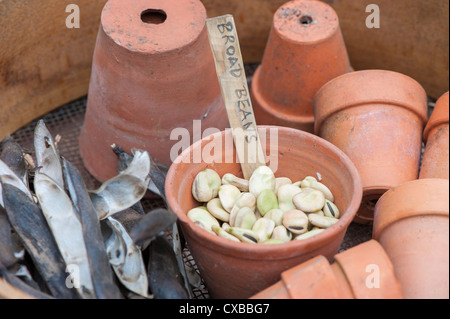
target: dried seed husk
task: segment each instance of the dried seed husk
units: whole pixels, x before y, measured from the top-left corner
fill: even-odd
[[[20,145],[10,136],[6,136],[2,142],[2,151],[0,154],[0,158],[23,182],[28,187],[28,166],[25,160],[25,156],[24,151]]]
[[[275,191],[275,187],[276,181],[273,171],[267,166],[260,166],[255,169],[251,176],[249,180],[249,191],[257,198],[261,192],[266,189],[270,190]]]
[[[89,260],[83,233],[83,229],[79,215],[74,208],[71,200],[63,189],[53,180],[45,174],[37,172],[34,179],[34,185],[37,196],[44,215],[55,239],[58,247],[62,255],[67,266],[76,265],[79,270],[79,279],[80,287],[76,289],[83,298],[95,298],[95,293],[89,265]]]
[[[188,267],[184,261],[183,248],[184,250],[183,244],[184,240],[182,240],[182,234],[179,230],[179,226],[178,223],[174,223],[172,227],[172,246],[180,273],[183,277],[185,290],[187,291],[189,299],[193,299],[193,294],[191,290],[191,280],[196,281],[202,281],[202,278],[195,278],[201,276],[194,274],[188,275],[188,271],[189,271]],[[167,204],[169,210],[173,213],[173,212]]]
[[[40,208],[36,203],[20,190],[14,186],[9,184],[3,184],[3,195],[5,206],[5,211],[12,226],[15,232],[19,235],[37,270],[43,279],[50,292],[55,298],[64,299],[79,299],[76,289],[69,289],[66,285],[67,276],[65,263],[49,226]]]
[[[9,268],[15,264],[20,260],[15,255],[15,247],[14,239],[12,235],[12,229],[9,221],[5,211],[3,207],[0,207],[0,264],[4,265],[7,268]],[[0,198],[2,195],[0,192]]]
[[[63,175],[61,163],[59,153],[55,144],[55,142],[51,134],[47,128],[43,120],[40,120],[37,124],[35,128],[34,135],[34,145],[36,157],[37,165],[39,168],[39,172],[44,174],[52,178],[59,187],[64,188]]]
[[[279,207],[277,195],[276,195],[272,190],[266,189],[261,192],[257,198],[257,206],[258,210],[262,217],[264,217],[266,213],[273,209],[278,209]]]
[[[304,188],[301,193],[298,194],[293,197],[293,202],[295,207],[300,210],[306,213],[312,213],[316,212],[320,210],[324,207],[325,203],[325,197],[322,192],[311,188]]]
[[[150,156],[150,173],[149,175],[150,179],[148,187],[148,190],[160,196],[165,200],[165,181],[168,170],[168,167],[158,163],[154,162]],[[111,147],[118,158],[117,173],[121,174],[120,173],[128,168],[134,157],[135,156],[126,152],[119,146],[114,143]],[[135,210],[143,215],[145,214],[141,209],[135,208]],[[133,155],[137,150],[131,149]]]
[[[190,220],[207,231],[211,233],[213,233],[211,229],[212,226],[215,225],[220,226],[220,225],[216,218],[210,214],[206,207],[201,206],[203,207],[198,207],[190,210],[187,215]]]
[[[114,278],[106,252],[101,231],[100,224],[97,214],[91,200],[87,189],[80,173],[69,161],[63,158],[63,172],[65,181],[74,207],[79,217],[82,224],[83,235],[86,245],[86,249],[93,283],[96,296],[100,299],[120,299],[122,296],[119,289],[114,282]]]
[[[133,159],[128,168],[123,171],[118,175],[107,181],[97,190],[89,192],[91,199],[98,214],[99,219],[102,220],[114,214],[124,210],[132,206],[141,200],[145,194],[149,183],[150,159],[148,152],[144,151],[136,151]]]
[[[337,207],[334,203],[328,200],[326,200],[323,210],[324,216],[335,218],[339,219],[338,218],[340,217],[340,213],[338,208]]]
[[[33,200],[33,197],[30,191],[27,186],[23,183],[23,180],[18,177],[1,159],[0,161],[0,179],[1,177],[3,183],[5,184],[9,184],[17,188],[23,192],[28,197]],[[4,207],[3,203],[3,199],[1,195],[2,189],[2,187],[0,183],[0,206]]]
[[[240,191],[245,192],[249,192],[249,181],[238,177],[230,173],[226,173],[222,178],[222,184],[225,185],[232,185],[237,187]]]
[[[261,242],[269,239],[270,238],[275,227],[275,222],[272,220],[265,218],[259,218],[254,224],[252,228],[252,232],[253,231],[259,236],[259,240],[257,241]]]
[[[236,227],[232,227],[226,230],[226,231],[230,233],[232,235],[236,237],[242,242],[254,244],[258,244],[258,235],[251,230],[249,229],[244,229]]]
[[[256,221],[256,216],[254,212],[251,208],[247,207],[244,207],[240,209],[236,215],[236,217],[234,223],[234,227],[242,228],[247,229],[252,229],[252,228]]]
[[[149,212],[141,218],[138,222],[131,230],[129,234],[135,244],[141,246],[146,242],[154,240],[158,236],[165,232],[164,231],[168,229],[177,221],[177,217],[174,213],[169,210],[161,208],[153,210]]]
[[[286,177],[280,177],[275,179],[275,193],[278,193],[278,190],[280,186],[288,184],[292,184],[292,180]]]
[[[284,213],[281,209],[272,209],[263,217],[268,219],[272,219],[270,220],[274,221],[276,227],[277,226],[282,225],[282,217]]]
[[[228,239],[236,242],[240,242],[240,240],[236,237],[232,235],[224,229],[218,226],[214,225],[212,227],[213,232],[219,236],[220,237]]]
[[[303,212],[299,210],[291,210],[284,213],[282,221],[284,227],[294,234],[300,234],[304,233],[308,231],[308,216]]]
[[[235,219],[238,212],[242,207],[248,207],[255,211],[256,207],[256,197],[251,193],[241,193],[240,197],[237,200],[230,213],[230,220],[229,222],[230,226],[234,226]]]
[[[193,196],[197,201],[202,202],[207,202],[216,197],[217,197],[219,189],[221,185],[221,179],[219,175],[214,170],[210,169],[205,169],[197,174],[194,180],[192,187],[192,192]]]
[[[287,185],[282,185],[279,189],[277,195],[279,204],[279,208],[284,212],[297,208],[294,205],[292,200],[294,196],[302,192],[302,191],[299,187],[295,186],[292,184],[285,184]]]
[[[310,214],[308,217],[311,224],[320,228],[328,228],[332,226],[339,221],[337,220],[339,219],[324,216],[320,216],[316,214]]]
[[[301,234],[295,237],[294,240],[302,240],[310,238],[324,231],[324,229],[314,229],[302,234]]]
[[[274,239],[279,240],[283,242],[289,242],[292,238],[292,234],[287,228],[282,225],[275,227],[272,233],[271,239]]]
[[[164,236],[159,236],[150,244],[149,249],[148,276],[149,285],[155,299],[188,299],[189,294],[184,285],[183,277],[180,272],[174,252],[170,244]]]
[[[222,185],[219,189],[218,194],[220,201],[221,205],[226,212],[230,213],[232,209],[237,200],[241,194],[240,190],[235,186],[231,185]]]
[[[147,273],[141,251],[137,247],[122,224],[112,217],[107,217],[106,223],[112,231],[111,235],[107,240],[105,244],[108,257],[113,269],[121,283],[128,289],[133,292],[144,297],[149,298],[148,289],[149,281],[148,283]]]
[[[230,218],[230,214],[224,209],[219,198],[214,198],[207,203],[207,208],[211,215],[218,219],[219,220],[226,222],[228,222]]]

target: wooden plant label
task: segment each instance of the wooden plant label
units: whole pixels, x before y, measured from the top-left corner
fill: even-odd
[[[234,21],[233,16],[229,15],[226,15],[214,18],[207,19],[206,23],[210,44],[214,58],[216,70],[224,100],[238,158],[243,172],[244,178],[249,179],[256,168],[265,165],[265,159],[257,129],[245,73],[244,65]]]

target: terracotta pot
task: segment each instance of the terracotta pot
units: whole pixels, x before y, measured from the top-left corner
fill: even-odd
[[[423,137],[426,147],[423,157],[419,178],[438,178],[449,179],[449,92],[447,92],[438,99],[432,114],[424,130]]]
[[[330,264],[326,258],[319,256],[286,271],[281,274],[281,281],[259,293],[253,296],[252,299],[389,299],[402,299],[402,288],[395,276],[392,263],[379,243],[373,239],[334,256],[334,263]]]
[[[334,78],[350,71],[350,64],[336,13],[329,5],[316,1],[295,0],[281,6],[274,15],[272,28],[261,64],[258,68],[253,78],[251,92],[255,117],[258,124],[276,125],[296,128],[313,133],[314,126],[313,101],[316,93],[325,83]]]
[[[247,298],[276,282],[282,272],[317,255],[322,255],[330,259],[337,253],[347,228],[353,218],[360,203],[362,192],[360,178],[354,165],[344,153],[330,143],[312,134],[289,128],[259,126],[259,132],[265,152],[270,149],[271,166],[277,158],[278,163],[275,175],[288,177],[295,181],[310,175],[321,174],[323,183],[327,185],[334,194],[336,204],[343,214],[338,223],[320,234],[303,241],[293,241],[283,244],[266,245],[235,242],[218,237],[195,225],[186,215],[189,210],[200,205],[194,199],[191,192],[193,181],[197,173],[207,168],[217,171],[220,176],[231,173],[242,177],[242,171],[239,163],[234,160],[234,149],[230,130],[215,134],[196,143],[182,153],[175,163],[170,167],[166,181],[166,194],[169,206],[177,215],[189,248],[197,264],[209,292],[213,298]],[[208,162],[194,163],[194,154],[205,151],[212,154]],[[227,160],[227,155],[232,154],[231,161]]]
[[[222,130],[229,127],[206,31],[206,10],[199,0],[186,1],[170,0],[163,1],[153,0],[110,0],[103,9],[101,23],[94,54],[85,121],[80,138],[80,151],[86,167],[95,178],[102,181],[115,175],[117,159],[109,146],[114,143],[128,151],[132,148],[147,149],[156,162],[169,166],[171,162],[170,153],[171,147],[179,141],[170,141],[172,129],[185,127],[193,137],[193,120],[201,120],[202,128],[214,127]]]
[[[361,223],[371,223],[376,202],[380,196],[390,188],[411,180],[417,179],[418,175],[422,141],[422,131],[427,119],[427,96],[421,85],[411,78],[396,72],[380,70],[368,70],[349,73],[332,80],[323,86],[316,95],[315,102],[315,133],[337,146],[347,154],[357,167],[363,183],[363,201],[354,221]]]
[[[379,200],[375,209],[375,218],[373,228],[373,238],[379,241],[386,251],[393,263],[396,275],[402,285],[405,298],[449,298],[449,180],[441,179],[421,179],[405,183],[386,192]]]

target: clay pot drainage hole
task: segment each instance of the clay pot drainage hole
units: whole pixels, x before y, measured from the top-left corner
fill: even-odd
[[[162,10],[156,9],[150,9],[143,11],[141,14],[141,19],[144,23],[151,24],[161,24],[165,22],[167,18],[167,14]]]
[[[314,22],[314,20],[311,16],[307,15],[304,15],[299,18],[299,21],[303,26],[308,27]]]

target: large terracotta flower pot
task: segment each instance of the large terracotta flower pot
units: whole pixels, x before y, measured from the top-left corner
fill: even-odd
[[[402,285],[405,298],[449,298],[449,180],[443,179],[420,179],[405,183],[386,192],[379,200],[375,209],[375,218],[373,228],[373,238],[380,242],[393,263],[396,275]]]
[[[283,244],[264,245],[236,242],[213,235],[193,223],[186,215],[189,210],[200,205],[192,197],[192,184],[197,173],[207,168],[217,171],[221,177],[228,172],[242,177],[241,165],[234,160],[228,161],[227,156],[234,154],[231,131],[226,130],[199,141],[183,152],[177,160],[170,168],[167,176],[165,189],[168,202],[171,208],[177,215],[189,248],[210,293],[213,298],[247,298],[278,281],[282,272],[315,256],[322,255],[331,260],[338,250],[348,226],[354,217],[362,196],[362,189],[359,175],[354,165],[345,154],[332,144],[312,134],[289,128],[258,126],[263,148],[268,154],[270,145],[271,162],[277,157],[278,163],[275,176],[285,176],[295,180],[320,173],[323,183],[328,186],[334,195],[336,204],[343,214],[337,223],[320,234],[303,241],[293,241]],[[208,162],[194,163],[194,155],[200,151],[211,155]],[[277,133],[277,139],[273,133]]]
[[[185,128],[193,137],[193,120],[201,120],[203,130],[212,127],[222,130],[229,127],[206,31],[206,10],[199,0],[184,1],[174,0],[159,1],[155,0],[109,0],[101,14],[101,22],[94,54],[85,121],[80,138],[80,150],[85,166],[94,177],[102,181],[115,175],[117,159],[109,146],[114,143],[128,151],[132,148],[147,149],[155,161],[168,166],[171,164],[170,151],[172,147],[179,140],[171,140],[171,131],[176,128]]]
[[[419,178],[438,178],[449,179],[449,92],[447,92],[438,99],[432,114],[425,128],[423,135],[423,139],[426,144],[425,152],[424,153]]]
[[[286,271],[281,274],[281,281],[259,293],[253,296],[252,299],[399,299],[403,298],[401,286],[395,276],[392,263],[379,243],[373,239],[334,256],[334,263],[330,264],[326,258],[319,256]]]
[[[377,200],[385,192],[391,188],[408,181],[417,179],[418,175],[422,143],[422,132],[427,119],[427,96],[421,85],[411,78],[396,72],[380,70],[367,70],[349,73],[333,79],[322,87],[317,94],[315,100],[315,133],[337,146],[347,154],[358,168],[363,184],[363,201],[354,221],[361,223],[371,223],[373,219],[374,208]]]
[[[336,13],[329,5],[318,1],[300,0],[295,0],[282,5],[275,14],[273,18],[273,24],[261,64],[258,68],[253,78],[251,92],[255,117],[258,124],[276,125],[296,128],[313,133],[314,126],[313,101],[316,93],[325,83],[334,78],[350,71],[350,64]]]

